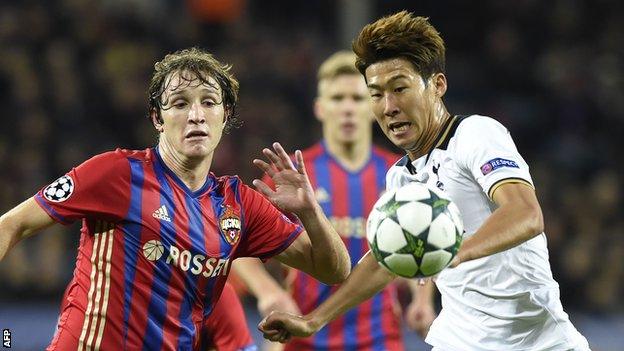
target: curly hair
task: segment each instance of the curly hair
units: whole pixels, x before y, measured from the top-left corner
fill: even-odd
[[[210,52],[194,47],[167,54],[162,61],[156,62],[148,90],[148,119],[152,112],[156,111],[158,120],[162,122],[161,110],[166,103],[163,99],[163,92],[169,88],[171,74],[178,72],[188,72],[192,74],[181,77],[181,84],[191,85],[195,82],[212,86],[214,85],[208,79],[213,78],[221,88],[222,102],[224,106],[226,123],[224,129],[225,134],[233,128],[240,126],[240,121],[236,113],[236,107],[238,99],[239,83],[230,71],[231,65],[220,63]]]
[[[394,58],[404,58],[413,64],[414,68],[425,80],[435,73],[445,73],[445,44],[438,31],[429,23],[428,18],[416,16],[406,11],[402,11],[395,14],[384,17],[364,27],[352,44],[353,50],[357,57],[356,64],[357,69],[364,75],[366,68],[377,62]]]

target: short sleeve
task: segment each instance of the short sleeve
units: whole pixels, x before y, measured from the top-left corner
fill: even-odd
[[[241,201],[243,206],[244,216],[244,227],[245,239],[239,246],[239,256],[244,257],[257,257],[263,260],[270,258],[280,253],[288,247],[299,235],[303,231],[302,227],[292,221],[269,202],[266,198],[256,191],[241,183]]]
[[[42,189],[35,196],[37,203],[56,221],[65,224],[70,224],[77,220],[84,218],[90,219],[95,218],[115,222],[119,221],[125,217],[129,204],[130,180],[130,166],[127,158],[120,150],[98,155],[84,162]]]
[[[503,125],[491,118],[480,116],[472,116],[463,121],[459,126],[456,133],[456,162],[466,171],[470,173],[490,199],[497,187],[506,183],[525,183],[533,188],[533,183],[529,171],[529,167],[518,151],[509,132]]]

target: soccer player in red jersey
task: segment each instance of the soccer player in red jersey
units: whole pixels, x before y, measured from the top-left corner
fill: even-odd
[[[214,350],[223,351],[257,351],[258,349],[247,327],[247,322],[243,308],[235,290],[230,283],[226,283],[219,299],[216,303],[212,312],[204,322],[203,329],[205,334],[202,339],[203,343],[202,351],[210,351]]]
[[[235,176],[218,177],[209,172],[214,152],[224,131],[235,122],[238,83],[226,66],[205,51],[193,48],[170,54],[156,64],[149,88],[149,116],[159,135],[158,146],[140,151],[119,149],[95,156],[67,173],[0,218],[0,259],[20,240],[56,222],[65,223],[81,220],[83,224],[74,276],[66,290],[56,333],[47,350],[190,350],[199,348],[202,325],[218,300],[230,270],[231,262],[238,257],[274,258],[288,265],[305,271],[321,281],[332,284],[344,281],[350,269],[347,251],[316,201],[299,152],[297,168],[277,142],[263,152],[268,161],[254,160],[254,164],[271,176],[278,187],[275,192],[259,180],[253,182],[262,194],[246,186]],[[305,229],[283,216],[280,210],[297,213]]]
[[[373,205],[385,188],[385,172],[401,157],[372,144],[372,125],[374,118],[369,102],[368,90],[364,79],[355,67],[356,56],[352,52],[342,51],[329,57],[320,67],[318,73],[318,94],[314,107],[316,117],[322,124],[323,140],[303,151],[303,157],[317,199],[347,247],[353,267],[369,249],[365,233],[366,219]],[[403,350],[399,310],[395,284],[390,286],[329,324],[310,338],[294,338],[285,345],[285,350]],[[259,306],[267,306],[261,313],[265,314],[274,309],[301,314],[293,305],[297,306],[305,314],[311,312],[333,293],[337,288],[319,282],[303,272],[291,270],[288,279],[291,283],[289,287],[294,303],[289,302],[289,296],[270,277],[262,273],[263,267],[255,260],[243,260],[235,264],[236,271],[242,276],[259,300]],[[431,294],[420,293],[408,308],[406,316],[410,326],[415,328],[424,323],[428,326],[436,316],[430,304]]]

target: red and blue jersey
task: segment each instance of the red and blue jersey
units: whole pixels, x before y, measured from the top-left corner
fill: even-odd
[[[66,291],[56,333],[48,350],[190,350],[199,348],[202,324],[218,300],[230,270],[231,262],[238,257],[256,257],[266,259],[279,253],[290,245],[303,229],[285,217],[260,194],[242,183],[238,177],[209,175],[200,190],[192,191],[165,165],[157,150],[131,151],[118,149],[92,158],[41,190],[35,197],[40,206],[57,222],[68,223],[81,219],[83,224],[74,275]]]
[[[204,322],[203,330],[204,334],[201,351],[213,350],[226,351],[256,351],[258,350],[249,331],[246,327],[247,323],[244,310],[235,290],[230,283],[226,283],[223,289],[221,296],[214,307],[212,312]]]
[[[359,260],[369,249],[365,233],[366,219],[375,202],[385,189],[385,175],[387,170],[400,156],[396,155],[377,147],[372,148],[369,160],[360,170],[353,172],[345,169],[328,151],[323,141],[302,152],[304,160],[317,199],[336,230],[342,238],[350,254],[352,267],[356,265]],[[330,323],[313,336],[305,339],[296,338],[286,345],[286,350],[403,350],[394,286],[390,286],[381,292]],[[305,273],[293,270],[292,285],[292,293],[302,312],[307,313],[313,310],[329,297],[338,287],[325,285]]]

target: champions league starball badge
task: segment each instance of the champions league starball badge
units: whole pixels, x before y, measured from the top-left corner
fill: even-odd
[[[74,182],[72,178],[68,175],[64,175],[46,187],[43,191],[43,195],[48,201],[55,202],[62,202],[68,199],[72,195],[74,188]]]

